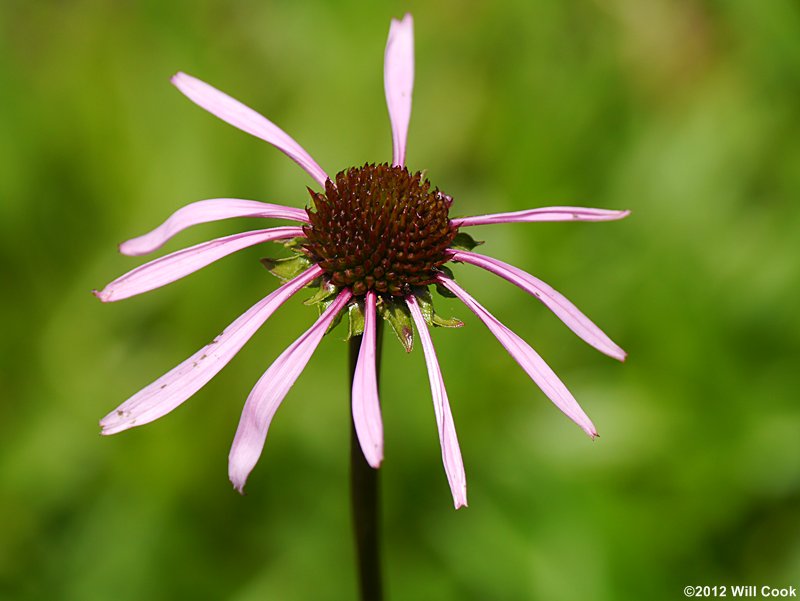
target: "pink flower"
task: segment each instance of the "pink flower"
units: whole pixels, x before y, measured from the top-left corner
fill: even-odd
[[[308,286],[318,290],[311,301],[320,304],[321,314],[315,323],[277,358],[256,384],[247,399],[229,456],[229,476],[235,488],[241,492],[263,449],[272,418],[329,328],[346,313],[351,335],[363,335],[353,382],[352,415],[360,444],[367,462],[376,469],[383,459],[383,433],[376,377],[376,334],[378,318],[384,318],[410,352],[416,327],[427,364],[444,465],[456,508],[467,504],[465,474],[449,400],[428,328],[434,326],[459,327],[462,322],[442,319],[434,311],[428,287],[433,283],[440,293],[458,297],[486,326],[552,402],[591,437],[598,435],[593,424],[561,381],[532,348],[498,320],[457,284],[444,263],[467,263],[496,274],[537,298],[588,344],[622,362],[626,353],[567,299],[540,280],[504,262],[471,251],[476,243],[460,228],[495,223],[561,221],[600,221],[622,219],[629,212],[564,206],[450,219],[452,198],[434,188],[420,175],[404,168],[414,74],[413,23],[411,15],[392,21],[385,53],[385,91],[393,135],[393,163],[346,169],[331,178],[297,142],[263,116],[209,85],[181,72],[171,82],[193,102],[226,122],[275,146],[302,167],[322,187],[320,192],[311,191],[313,207],[301,209],[247,200],[222,198],[198,201],[178,210],[155,230],[119,245],[121,253],[137,257],[155,251],[176,234],[192,225],[235,217],[260,217],[294,221],[301,225],[248,231],[198,244],[139,266],[94,293],[102,302],[112,302],[164,286],[240,249],[270,241],[284,241],[295,253],[294,257],[264,264],[286,282],[239,317],[208,345],[137,393],[101,420],[102,434],[112,434],[153,421],[175,409],[215,376],[283,302]]]

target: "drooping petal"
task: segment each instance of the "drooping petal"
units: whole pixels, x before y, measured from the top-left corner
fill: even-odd
[[[307,331],[280,355],[258,381],[248,397],[243,410],[229,456],[229,477],[237,491],[242,492],[247,478],[261,455],[271,421],[280,404],[310,359],[332,321],[349,300],[352,295],[348,289],[343,289],[311,328]]]
[[[414,75],[414,44],[413,21],[411,14],[406,14],[402,20],[392,19],[385,52],[384,75],[385,94],[390,118],[393,140],[393,165],[398,166],[405,166],[405,160],[407,136],[411,112]]]
[[[478,316],[512,356],[540,388],[553,402],[557,407],[593,438],[598,435],[594,425],[571,394],[553,371],[533,349],[523,340],[500,322],[453,280],[443,276],[439,276],[440,283],[453,293],[471,310]]]
[[[376,296],[374,291],[370,290],[366,294],[364,312],[364,330],[353,380],[352,395],[352,415],[357,436],[364,456],[371,467],[378,469],[383,458],[383,430],[378,391],[376,367]]]
[[[630,214],[630,210],[612,210],[563,206],[555,206],[512,212],[457,218],[451,220],[456,227],[505,223],[536,222],[581,221],[606,221],[622,219]]]
[[[162,224],[150,232],[120,244],[119,249],[122,254],[129,256],[139,256],[155,251],[180,231],[194,225],[231,218],[250,217],[285,219],[307,223],[309,219],[306,210],[250,200],[225,198],[196,201],[179,209]]]
[[[133,396],[101,420],[102,434],[109,435],[150,422],[168,413],[180,405],[207,383],[227,364],[265,321],[289,298],[322,274],[322,269],[315,265],[302,274],[282,286],[256,304],[227,327],[217,338],[179,365]]]
[[[210,85],[185,73],[179,72],[171,78],[171,82],[192,101],[217,117],[238,128],[273,145],[297,163],[323,187],[328,177],[326,173],[300,145],[281,129],[257,112]]]
[[[409,295],[406,300],[417,329],[425,357],[433,399],[435,413],[442,452],[442,458],[456,509],[467,505],[466,488],[466,479],[459,445],[449,402],[436,354],[428,329],[417,300],[413,295]]]
[[[505,279],[537,298],[567,325],[578,336],[596,349],[613,358],[624,361],[626,357],[625,351],[617,345],[597,326],[572,303],[565,297],[544,282],[520,269],[494,258],[471,252],[453,249],[448,251],[451,260],[464,262],[480,267]]]
[[[299,237],[304,235],[300,227],[281,227],[268,229],[249,231],[205,242],[170,254],[145,264],[136,268],[110,283],[101,291],[93,291],[102,302],[111,302],[120,300],[158,288],[184,277],[230,254],[250,246],[274,240]]]

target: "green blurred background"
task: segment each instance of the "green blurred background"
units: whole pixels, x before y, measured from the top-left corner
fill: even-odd
[[[391,157],[390,131],[383,96],[382,57],[390,16],[415,15],[417,74],[407,162],[455,198],[454,213],[462,215],[561,204],[633,209],[632,218],[614,223],[509,225],[474,229],[486,252],[531,271],[567,295],[630,353],[620,366],[582,343],[541,305],[512,286],[466,265],[455,274],[487,307],[540,351],[589,412],[603,437],[593,443],[553,407],[473,315],[452,301],[439,304],[467,322],[463,330],[433,332],[451,399],[468,475],[470,508],[454,512],[443,469],[420,349],[407,356],[387,337],[382,388],[387,448],[382,480],[387,586],[392,599],[672,600],[691,584],[800,586],[800,321],[797,314],[800,297],[800,5],[793,0],[568,0],[483,2],[217,1],[3,0],[0,9],[0,309],[3,326],[0,419],[0,598],[12,600],[341,600],[355,597],[347,486],[349,419],[345,346],[339,333],[325,340],[280,410],[244,498],[232,491],[226,472],[227,454],[247,392],[270,362],[311,323],[313,312],[298,301],[287,304],[216,379],[176,412],[149,426],[106,439],[98,435],[97,419],[200,347],[276,284],[256,262],[273,248],[244,251],[169,287],[115,305],[101,305],[89,292],[142,262],[116,253],[116,242],[145,232],[188,201],[227,195],[304,206],[310,178],[279,152],[204,113],[176,92],[167,79],[179,68],[214,84],[270,117],[300,142],[328,172]],[[167,250],[259,225],[246,220],[206,225],[180,235]]]

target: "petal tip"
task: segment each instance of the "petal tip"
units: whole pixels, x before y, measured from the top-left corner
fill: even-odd
[[[110,436],[118,433],[130,427],[123,424],[111,424],[107,422],[107,418],[104,418],[100,423],[101,430],[100,434],[103,436]]]
[[[362,456],[367,464],[373,469],[378,470],[380,467],[384,459],[382,447],[376,444],[375,443],[369,451],[365,450],[364,446],[361,446]]]
[[[379,469],[384,459],[383,445],[379,442],[372,444],[373,448],[369,457],[365,457],[369,465],[374,469]],[[381,427],[381,433],[379,439],[383,440],[382,429]]]
[[[118,252],[123,255],[128,256],[136,256],[147,253],[141,253],[131,241],[125,241],[118,244]]]
[[[632,211],[630,210],[609,210],[608,215],[605,220],[620,220],[626,218],[631,215]]]
[[[601,348],[595,347],[606,355],[620,362],[624,363],[627,359],[628,353],[620,347],[612,343],[605,348]]]
[[[99,424],[101,428],[101,434],[105,436],[116,434],[142,424],[138,423],[139,417],[133,415],[130,411],[123,409],[116,409],[100,420]]]
[[[391,26],[393,27],[408,26],[413,25],[413,18],[412,13],[408,12],[404,14],[402,18],[391,18]]]
[[[243,496],[245,495],[244,488],[246,481],[246,477],[241,478],[237,475],[233,474],[229,474],[229,478],[233,486],[234,490]]]
[[[90,292],[103,303],[111,302],[111,294],[105,290],[99,291],[96,289],[94,289]]]
[[[180,71],[179,71],[170,77],[170,81],[173,85],[178,86],[187,76],[184,72]]]
[[[369,446],[365,448],[362,444],[361,448],[364,459],[371,468],[376,470],[380,468],[384,458],[382,445],[375,443],[365,443]]]

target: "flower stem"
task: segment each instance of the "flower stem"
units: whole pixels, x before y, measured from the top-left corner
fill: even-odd
[[[352,517],[356,546],[360,595],[361,601],[383,601],[380,550],[379,487],[378,470],[372,468],[364,458],[353,423],[351,418],[350,474]],[[349,342],[349,359],[351,390],[352,396],[352,385],[362,336],[353,336]],[[376,372],[379,378],[381,356],[383,321],[379,319],[377,324],[376,365]]]

